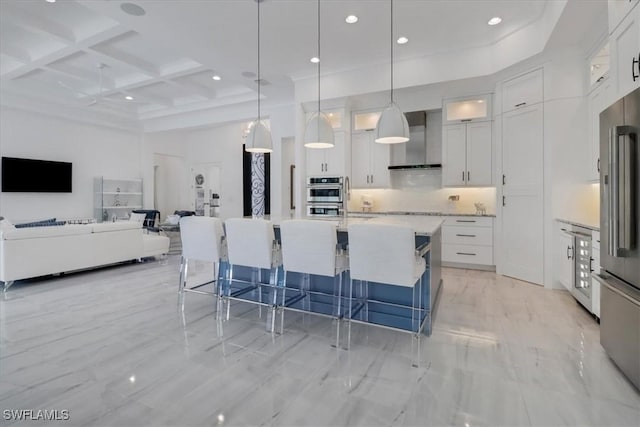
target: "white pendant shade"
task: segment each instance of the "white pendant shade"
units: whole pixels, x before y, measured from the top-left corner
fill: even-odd
[[[410,137],[408,122],[404,114],[396,104],[392,101],[384,110],[380,116],[376,128],[376,134],[375,143],[390,144],[403,143],[409,141]]]
[[[249,134],[248,134],[245,146],[245,151],[255,153],[269,153],[273,151],[272,144],[271,133],[264,123],[256,120],[251,125]]]
[[[311,117],[307,123],[305,132],[304,143],[305,147],[318,149],[327,148],[331,148],[335,146],[333,129],[326,114],[321,112],[315,112]]]

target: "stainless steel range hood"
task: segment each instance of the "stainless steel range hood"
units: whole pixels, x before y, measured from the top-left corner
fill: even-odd
[[[415,169],[437,169],[441,168],[441,140],[442,110],[434,110],[432,111],[418,111],[405,113],[409,125],[410,135],[410,140],[402,144],[396,144],[391,146],[391,164],[387,169],[392,170]]]

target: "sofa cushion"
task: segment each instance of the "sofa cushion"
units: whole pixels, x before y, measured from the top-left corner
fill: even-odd
[[[7,230],[2,233],[2,238],[5,240],[16,240],[40,238],[45,238],[49,237],[73,235],[87,234],[91,234],[91,227],[86,225],[65,225],[63,226],[37,227]]]
[[[152,256],[164,254],[168,253],[170,241],[168,237],[164,236],[148,234],[143,234],[144,256]]]
[[[142,229],[142,223],[133,221],[119,221],[115,222],[107,222],[92,224],[90,224],[90,229],[91,227],[93,233],[97,233],[117,231],[123,230],[138,229]]]

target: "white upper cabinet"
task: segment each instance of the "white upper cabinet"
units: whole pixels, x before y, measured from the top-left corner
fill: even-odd
[[[443,157],[443,161],[442,182],[443,186],[465,186],[466,168],[466,124],[461,124],[457,125],[451,125],[443,126],[443,133],[442,131],[443,143],[442,149]]]
[[[640,6],[637,6],[637,2],[631,2],[634,6],[630,13],[620,22],[612,33],[609,40],[612,84],[614,99],[618,99],[626,95],[640,86]]]
[[[621,22],[628,14],[639,2],[639,0],[608,0],[608,11],[609,33],[613,33]]]
[[[375,111],[361,111],[353,112],[352,123],[352,132],[357,132],[370,131],[375,130],[379,118],[381,114],[381,111],[377,110]]]
[[[345,130],[346,123],[345,118],[345,108],[337,108],[333,109],[320,110],[325,113],[334,131],[340,131]],[[306,118],[307,122],[317,110],[316,109],[306,113]]]
[[[537,104],[543,101],[543,75],[542,68],[528,73],[507,81],[503,84],[502,107],[502,111],[505,112],[520,108]]]
[[[445,99],[443,102],[443,124],[452,124],[464,122],[479,121],[486,121],[491,120],[491,101],[492,97],[491,94],[486,94],[477,96],[460,98]]]
[[[390,176],[388,168],[390,161],[390,149],[388,144],[379,144],[374,142],[375,131],[368,131],[366,132],[358,132],[352,134],[352,165],[351,184],[353,188],[388,188],[390,185]]]
[[[345,176],[345,136],[344,132],[334,132],[335,144],[334,148],[317,149],[305,148],[307,159],[307,176]]]
[[[492,122],[481,122],[479,123],[469,123],[443,126],[443,173],[442,178],[443,186],[492,186]]]
[[[600,165],[600,141],[599,118],[600,113],[612,102],[611,95],[611,82],[609,78],[605,78],[591,91],[588,97],[588,126],[590,163],[588,169],[587,180],[596,182],[599,181]]]

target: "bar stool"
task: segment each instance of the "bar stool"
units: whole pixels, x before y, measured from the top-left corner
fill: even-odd
[[[336,337],[336,347],[339,347],[340,333],[340,320],[342,316],[342,292],[343,274],[348,268],[348,262],[346,252],[339,247],[337,239],[337,226],[333,222],[314,220],[287,220],[280,223],[280,230],[284,275],[284,285],[280,307],[282,311],[281,332],[283,328],[284,314],[285,309],[329,316],[337,320]],[[319,290],[311,291],[309,284],[309,275],[315,275],[333,278],[333,288],[331,296],[332,306],[330,310],[331,314],[323,313],[318,310],[310,311],[313,296],[321,298],[328,294]],[[299,288],[291,288],[287,279],[290,272],[300,273],[304,275]],[[294,296],[286,299],[286,290],[297,291]],[[303,309],[293,308],[294,304],[303,301]],[[316,303],[319,307],[325,305],[320,301]]]
[[[219,292],[209,292],[200,290],[201,287],[218,282],[220,270],[220,262],[226,258],[226,251],[222,221],[218,218],[189,216],[180,218],[180,223],[182,250],[179,285],[179,301],[183,304],[184,292],[191,292],[215,296],[219,298]],[[188,271],[188,260],[193,260],[213,262],[213,275],[214,279],[205,283],[189,287],[186,287]]]
[[[365,223],[349,225],[348,230],[349,246],[350,282],[348,296],[348,319],[349,323],[348,342],[350,346],[351,334],[351,323],[359,312],[364,311],[364,323],[377,325],[369,321],[369,304],[386,304],[381,301],[369,300],[369,282],[375,282],[400,287],[411,288],[412,300],[412,307],[402,307],[395,304],[387,304],[394,310],[411,311],[411,322],[409,328],[390,327],[411,333],[416,340],[412,340],[412,359],[414,355],[413,347],[414,341],[417,341],[418,355],[418,362],[420,355],[420,341],[426,313],[423,306],[422,295],[422,283],[426,265],[425,259],[421,255],[425,252],[415,249],[415,233],[412,228],[404,225]],[[357,304],[353,306],[353,281],[360,281],[361,289]],[[416,362],[412,361],[413,366],[417,366]]]
[[[227,301],[227,320],[229,319],[230,305],[228,300],[237,300],[257,304],[260,309],[259,314],[261,315],[263,305],[270,308],[271,319],[267,318],[267,329],[273,332],[275,325],[275,314],[278,280],[278,270],[282,265],[280,247],[275,239],[273,224],[269,221],[262,219],[233,218],[225,221],[225,225],[228,249],[228,259],[229,263],[228,276],[225,284],[226,292],[220,292]],[[251,281],[241,280],[235,280],[235,282],[246,283],[249,285],[233,292],[230,290],[234,286],[234,266],[243,266],[252,268]],[[269,284],[262,283],[262,272],[265,268],[270,271]],[[270,302],[264,302],[262,292],[263,287],[267,288],[271,295]],[[258,300],[253,300],[242,296],[254,291],[258,291]],[[269,329],[269,319],[271,324]]]

